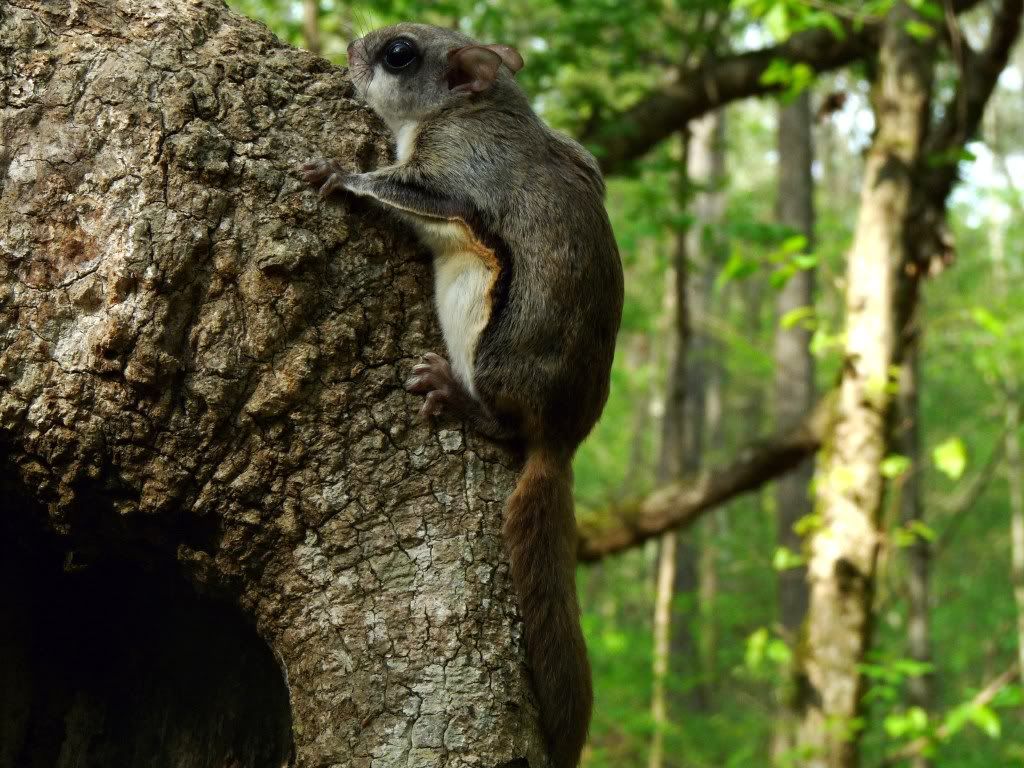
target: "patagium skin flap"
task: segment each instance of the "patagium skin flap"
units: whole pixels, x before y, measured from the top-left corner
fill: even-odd
[[[380,116],[394,135],[396,163],[369,173],[351,173],[332,160],[316,160],[301,167],[302,175],[325,195],[340,189],[374,199],[409,222],[434,255],[435,301],[448,356],[426,353],[405,384],[408,391],[425,396],[420,414],[427,419],[448,410],[488,437],[505,441],[525,454],[524,470],[505,510],[504,535],[524,625],[528,660],[553,767],[576,767],[587,734],[592,704],[591,675],[579,619],[574,579],[576,539],[571,483],[571,458],[599,417],[605,403],[623,296],[621,262],[604,205],[604,184],[596,161],[582,146],[544,125],[514,78],[524,59],[510,46],[481,44],[455,31],[421,24],[400,24],[373,32],[349,46],[350,75],[359,96]]]

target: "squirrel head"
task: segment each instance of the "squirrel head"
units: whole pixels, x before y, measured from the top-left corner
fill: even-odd
[[[509,82],[523,65],[523,58],[510,46],[481,44],[453,30],[422,24],[403,23],[374,31],[350,44],[348,54],[350,75],[358,94],[396,133],[404,125],[417,122],[428,115],[465,100],[488,98],[501,83]]]

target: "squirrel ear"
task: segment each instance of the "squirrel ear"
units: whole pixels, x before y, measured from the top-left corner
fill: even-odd
[[[524,60],[520,54],[516,49],[506,45],[492,44],[485,47],[498,55],[502,61],[511,71],[514,74],[523,68],[524,64]]]
[[[507,46],[499,45],[486,46],[470,45],[450,51],[448,55],[449,67],[446,75],[449,89],[455,91],[475,93],[487,90],[496,81],[501,64],[505,63],[513,73],[523,66],[522,58],[515,50]]]

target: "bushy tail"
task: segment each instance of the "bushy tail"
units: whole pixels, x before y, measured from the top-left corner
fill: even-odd
[[[524,471],[507,505],[504,526],[504,534],[510,560],[511,573],[525,627],[527,654],[553,768],[576,768],[587,735],[592,705],[591,675],[581,628],[575,587],[576,533],[571,486],[571,469],[568,459],[542,449],[533,449],[528,454]]]

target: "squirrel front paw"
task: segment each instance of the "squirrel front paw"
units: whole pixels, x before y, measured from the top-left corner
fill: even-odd
[[[445,359],[434,353],[427,353],[421,358],[421,362],[413,367],[411,375],[405,382],[405,388],[409,393],[425,395],[425,399],[418,416],[424,420],[432,418],[440,414],[446,405],[454,405],[462,395],[463,389],[461,384],[456,380],[449,364]]]
[[[325,197],[334,192],[344,188],[344,180],[347,175],[346,171],[338,161],[334,160],[318,159],[303,164],[297,168],[303,180],[314,186],[319,186],[319,193],[321,197]]]

